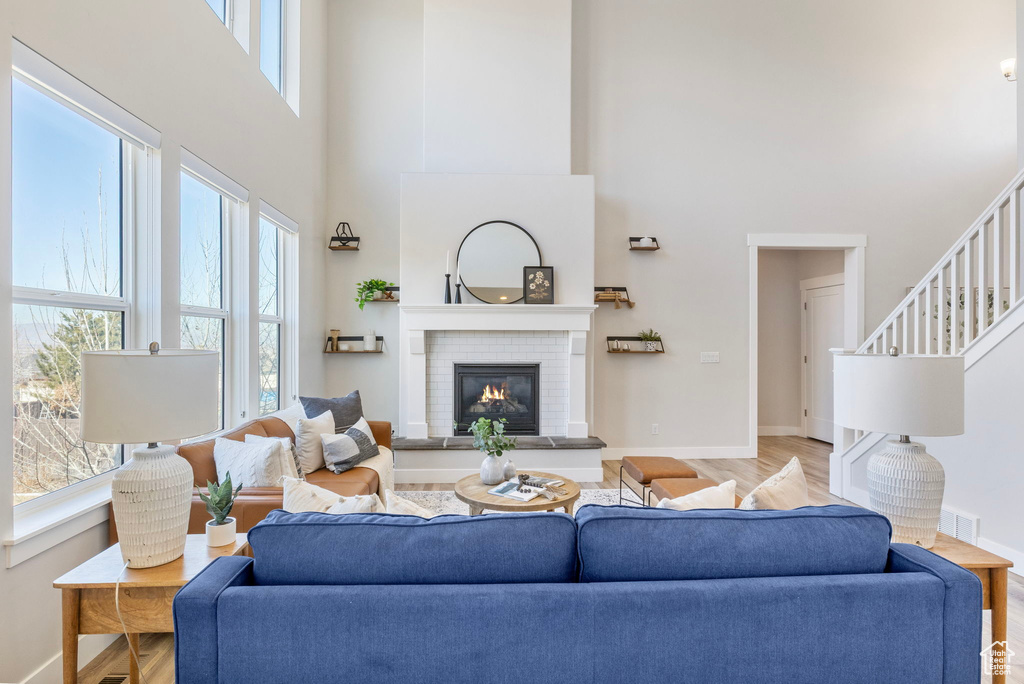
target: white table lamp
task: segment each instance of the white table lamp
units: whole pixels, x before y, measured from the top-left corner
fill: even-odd
[[[909,436],[948,436],[964,434],[964,362],[962,357],[902,355],[893,346],[888,355],[838,354],[834,360],[835,405],[834,418],[837,425],[866,431],[900,435],[899,441],[889,441],[885,449],[871,456],[867,470],[871,508],[887,517],[893,525],[893,541],[932,548],[937,531],[944,487],[944,472],[940,463],[926,452],[922,444],[910,441]]]
[[[148,444],[134,450],[131,459],[114,472],[111,495],[122,556],[131,568],[151,567],[173,561],[182,555],[186,539],[194,477],[191,466],[169,446],[158,445],[160,441],[183,439],[208,433],[218,428],[219,352],[213,351],[173,349],[161,351],[155,342],[149,350],[88,351],[82,353],[82,439],[88,442],[114,444]]]

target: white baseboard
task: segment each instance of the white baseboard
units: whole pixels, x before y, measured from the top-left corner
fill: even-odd
[[[94,659],[115,640],[121,635],[79,635],[79,670]],[[18,684],[54,684],[62,681],[63,671],[62,651],[58,651],[54,656]]]
[[[979,536],[977,545],[983,549],[1007,559],[1014,563],[1014,567],[1009,568],[1009,572],[1016,574],[1020,576],[1024,576],[1024,552],[1019,551],[990,540]]]
[[[479,473],[479,467],[473,469],[465,468],[441,469],[395,469],[394,474],[396,483],[407,484],[439,483],[454,483],[466,476]],[[578,482],[603,482],[604,474],[602,468],[558,468],[556,474],[569,478]]]
[[[758,426],[758,436],[801,436],[801,431],[799,427],[785,426]]]
[[[757,458],[757,446],[731,446],[729,447],[607,447],[603,449],[603,458],[607,460],[619,460],[626,456],[665,456],[683,459],[718,459]]]

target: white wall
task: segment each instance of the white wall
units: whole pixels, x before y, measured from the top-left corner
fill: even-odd
[[[745,239],[747,233],[835,232],[868,234],[866,323],[874,328],[990,201],[1015,172],[1015,93],[999,73],[998,61],[1015,50],[1014,2],[961,3],[954,0],[841,3],[808,0],[708,2],[580,0],[574,4],[573,57],[573,173],[594,174],[597,191],[597,281],[602,284],[628,286],[638,305],[631,310],[602,309],[597,316],[598,337],[653,327],[663,334],[669,354],[657,358],[596,355],[596,432],[612,446],[638,448],[708,447],[678,452],[683,455],[714,455],[748,442],[748,266]],[[626,235],[657,235],[663,250],[647,254],[625,252]],[[699,351],[720,351],[721,364],[699,364]],[[650,423],[660,423],[660,435],[651,435]]]
[[[482,173],[568,174],[570,166],[570,133],[572,0],[424,0],[425,170],[429,172]]]
[[[300,223],[300,315],[304,324],[300,338],[300,390],[313,394],[323,391],[322,355],[324,248],[323,62],[325,15],[323,0],[302,0],[301,43],[302,97],[300,120],[258,70],[258,0],[252,0],[250,51],[247,55],[202,0],[106,0],[102,3],[53,0],[14,0],[0,4],[0,60],[9,64],[11,37],[20,40],[161,132],[162,148],[159,155],[162,244],[164,346],[176,345],[178,321],[178,193],[180,146],[184,146],[247,188],[250,193],[250,225],[255,227],[260,197]],[[107,535],[103,524],[10,569],[0,569],[0,599],[6,619],[0,623],[0,681],[19,682],[60,653],[60,595],[50,585],[55,578],[105,547]],[[1,461],[0,530],[11,528],[10,420],[0,422]],[[0,90],[0,158],[10,160],[10,75]],[[10,167],[5,160],[0,175],[0,239],[10,244]],[[9,282],[0,290],[0,333],[10,339]],[[0,380],[9,381],[9,364],[1,364]]]

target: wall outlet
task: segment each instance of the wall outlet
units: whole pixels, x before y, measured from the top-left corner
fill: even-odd
[[[654,435],[658,435],[659,433],[659,424],[652,424],[651,427],[651,434]]]
[[[700,363],[719,363],[719,352],[700,352]]]

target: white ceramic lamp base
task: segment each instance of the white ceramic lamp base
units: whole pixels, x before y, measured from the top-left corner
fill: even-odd
[[[145,568],[164,564],[179,558],[184,552],[188,526],[194,478],[192,468],[185,459],[176,454],[170,445],[135,449],[131,458],[115,472],[112,482],[112,501],[122,556],[131,568]]]
[[[941,464],[926,452],[923,444],[912,442],[888,441],[886,449],[871,456],[867,469],[870,504],[872,509],[888,518],[893,528],[892,542],[913,544],[930,549],[934,544],[939,522],[944,486],[944,471]]]

